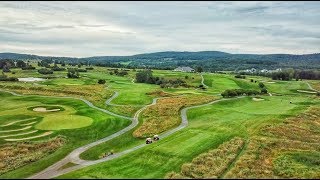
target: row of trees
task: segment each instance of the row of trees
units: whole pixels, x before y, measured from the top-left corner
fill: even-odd
[[[186,82],[180,79],[173,79],[167,80],[163,78],[155,77],[152,75],[152,71],[150,70],[143,70],[136,73],[136,82],[141,83],[155,84],[160,85],[161,88],[167,88],[172,87],[176,88],[180,86],[187,87],[192,87],[188,85],[187,86]]]
[[[6,77],[8,76],[4,74],[4,73],[3,71],[1,76],[0,74],[0,81],[18,81],[18,79],[14,77]]]
[[[260,92],[256,90],[252,90],[240,89],[228,89],[226,90],[220,94],[224,97],[230,97],[241,96],[245,95],[249,96],[252,95],[256,95],[260,94]]]

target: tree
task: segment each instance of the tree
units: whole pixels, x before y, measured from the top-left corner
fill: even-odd
[[[197,67],[196,68],[196,72],[200,72],[199,73],[203,72],[203,68],[199,66]]]
[[[99,79],[98,82],[98,84],[105,84],[106,82],[107,81],[103,79]]]
[[[266,86],[261,82],[259,82],[259,86],[260,88],[264,88]]]
[[[266,88],[265,87],[261,89],[261,93],[263,94],[267,94],[268,92]]]
[[[186,75],[185,78],[186,79],[188,79],[190,77]]]

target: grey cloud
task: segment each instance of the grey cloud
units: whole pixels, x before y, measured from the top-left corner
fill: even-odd
[[[305,52],[319,52],[320,20],[320,2],[314,2],[226,2],[90,2],[0,2],[0,43],[5,44],[10,44],[10,47],[20,47],[16,50],[23,49],[23,45],[35,47],[33,51],[47,47],[39,53],[47,52],[51,55],[68,54],[72,56],[119,55],[124,55],[147,52],[167,50],[222,50],[228,52],[282,53],[282,51],[294,53]]]

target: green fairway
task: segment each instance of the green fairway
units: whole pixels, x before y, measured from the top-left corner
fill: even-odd
[[[191,87],[162,88],[158,85],[134,82],[135,75],[138,70],[127,70],[128,75],[120,76],[111,73],[114,69],[94,66],[94,70],[80,73],[80,78],[76,79],[65,78],[66,71],[56,72],[51,75],[41,75],[34,70],[26,71],[17,70],[13,77],[51,77],[44,82],[0,82],[0,88],[23,94],[34,94],[26,96],[16,96],[6,93],[0,92],[0,146],[13,142],[49,142],[52,138],[61,137],[67,139],[65,144],[36,161],[32,162],[0,175],[0,178],[25,178],[43,170],[61,159],[77,148],[106,137],[121,130],[130,124],[129,120],[112,116],[90,107],[82,101],[70,98],[42,97],[36,95],[76,97],[86,99],[99,108],[105,109],[117,114],[133,117],[136,112],[146,105],[151,103],[153,98],[164,96],[180,96],[187,97],[198,96],[197,100],[207,96],[217,99],[222,98],[221,93],[228,89],[247,89],[260,91],[259,82],[263,82],[270,94],[228,100],[188,110],[187,115],[189,123],[187,127],[159,141],[112,160],[87,167],[63,175],[58,178],[164,178],[170,172],[180,172],[184,164],[189,163],[199,155],[213,149],[235,137],[241,137],[244,141],[244,150],[237,153],[233,160],[238,161],[242,154],[246,153],[247,142],[255,138],[262,138],[263,134],[260,130],[267,126],[271,126],[283,123],[287,117],[295,116],[305,111],[310,107],[315,107],[320,105],[315,93],[307,93],[303,91],[311,91],[305,81],[275,81],[265,77],[253,76],[248,76],[244,79],[235,78],[233,74],[203,73],[204,83],[208,87],[204,89],[199,88],[202,79],[200,73],[190,73],[176,72],[169,70],[153,70],[153,76],[162,77],[168,80],[182,79]],[[144,127],[141,132],[146,133],[151,130],[160,129],[171,118],[176,122],[181,119],[179,111],[186,106],[179,102],[168,101],[169,104],[163,104],[148,113],[148,108],[139,115],[139,122],[136,127],[121,135],[91,148],[79,155],[81,159],[88,160],[97,160],[104,154],[111,152],[116,154],[144,143],[145,139],[132,136],[138,128]],[[307,159],[303,153],[295,153],[302,158],[296,160],[291,152],[287,154],[275,155],[275,171],[284,172],[289,177],[316,177],[311,173],[317,170],[311,160]],[[119,95],[106,106],[106,100],[112,96],[116,91]],[[230,171],[234,165],[226,165],[227,169],[219,176],[224,177]],[[295,166],[285,171],[284,161]],[[99,79],[107,80],[105,84],[97,84]],[[190,100],[182,103],[191,104],[196,100]],[[64,168],[76,165],[69,162]],[[317,157],[310,149],[312,157]],[[169,112],[176,108],[176,112]],[[175,114],[175,119],[170,115]],[[40,153],[48,153],[46,150]],[[314,170],[309,171],[309,167]],[[178,104],[172,107],[174,103]],[[152,124],[156,122],[161,124]]]
[[[249,98],[227,101],[191,110],[188,112],[189,124],[187,128],[180,131],[169,137],[149,146],[114,160],[89,167],[61,176],[64,178],[122,178],[126,177],[137,178],[162,178],[170,171],[178,171],[182,163],[189,161],[200,153],[216,147],[223,142],[228,140],[235,136],[246,138],[256,135],[260,127],[267,124],[274,123],[279,123],[284,117],[293,115],[303,111],[310,105],[319,105],[318,101],[311,99],[307,99],[303,97],[269,97],[265,96],[265,101],[256,102]],[[288,103],[291,99],[294,103],[292,104]]]
[[[50,138],[61,135],[67,138],[68,142],[58,150],[51,154],[35,162],[26,165],[10,172],[0,175],[1,178],[17,178],[26,177],[47,167],[60,159],[77,147],[84,145],[107,136],[129,125],[130,121],[114,117],[89,107],[81,101],[72,99],[50,98],[45,98],[34,96],[29,96],[21,97],[13,96],[7,93],[0,92],[1,101],[0,106],[1,111],[0,120],[0,125],[5,125],[17,121],[21,121],[5,127],[0,127],[0,131],[20,130],[18,131],[0,133],[0,136],[15,135],[13,136],[0,138],[0,145],[6,143],[6,139],[20,139],[38,137],[28,141],[45,141]],[[55,106],[64,107],[64,111],[52,112],[36,112],[28,109],[28,107],[42,107]],[[24,125],[22,124],[34,122],[34,121],[38,122],[30,125]],[[47,129],[53,130],[53,133],[49,134]],[[73,116],[72,121],[68,121],[70,116]],[[26,127],[29,129],[18,130]],[[21,120],[31,119],[27,121],[22,121]]]

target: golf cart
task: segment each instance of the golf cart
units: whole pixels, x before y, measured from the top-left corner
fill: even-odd
[[[154,141],[158,141],[159,140],[159,136],[158,135],[154,135],[153,139]]]
[[[146,144],[151,144],[152,143],[152,139],[151,138],[147,138],[146,140]]]

